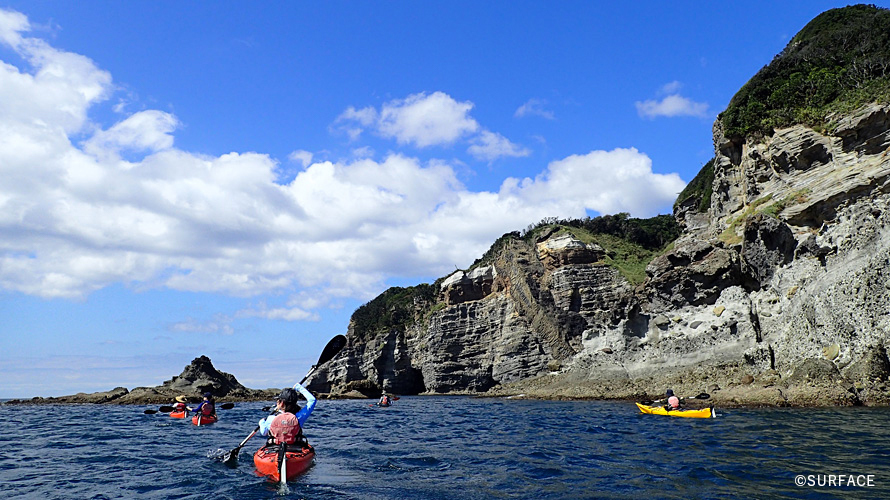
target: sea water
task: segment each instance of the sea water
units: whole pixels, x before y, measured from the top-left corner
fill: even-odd
[[[318,453],[313,468],[284,487],[256,475],[251,455],[264,441],[259,436],[246,443],[233,467],[216,458],[234,448],[252,432],[270,402],[238,403],[231,410],[219,410],[220,422],[200,428],[162,413],[144,414],[154,406],[74,405],[42,406],[0,406],[0,499],[484,499],[661,498],[890,498],[890,408],[788,409],[717,409],[718,419],[690,419],[641,414],[632,402],[547,401],[424,396],[402,398],[385,409],[361,400],[321,400],[303,430]]]

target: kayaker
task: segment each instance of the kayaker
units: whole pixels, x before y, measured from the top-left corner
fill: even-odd
[[[681,405],[680,400],[674,393],[671,389],[667,389],[666,394],[667,400],[667,404],[664,409],[671,410],[681,410]]]
[[[315,406],[317,401],[314,395],[298,383],[292,388],[283,389],[276,400],[276,414],[271,415],[259,421],[259,431],[261,435],[266,436],[271,434],[268,444],[279,444],[284,441],[292,445],[302,433],[302,428]],[[306,399],[306,406],[301,408],[299,404],[299,393]]]
[[[205,416],[216,416],[214,398],[210,392],[205,392],[203,395],[203,400],[199,406],[193,409],[189,408],[189,410],[194,411],[196,414],[199,413]]]
[[[383,393],[378,403],[379,406],[389,406],[391,403],[390,398],[388,397],[386,393]]]
[[[184,395],[180,395],[175,398],[176,403],[173,406],[175,412],[183,412],[188,411],[187,402],[187,397]]]

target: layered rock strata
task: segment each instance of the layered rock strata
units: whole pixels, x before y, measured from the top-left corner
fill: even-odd
[[[771,137],[734,142],[723,136],[719,122],[715,125],[715,172],[710,210],[700,215],[682,204],[675,215],[685,229],[671,250],[650,262],[645,283],[635,289],[619,272],[603,263],[604,250],[562,233],[548,233],[532,244],[520,238],[507,240],[489,266],[458,272],[443,281],[439,301],[419,307],[418,320],[408,328],[381,333],[369,342],[351,345],[309,380],[317,389],[340,394],[359,380],[367,392],[528,394],[538,397],[626,397],[661,393],[668,386],[690,394],[709,389],[719,404],[886,404],[890,399],[886,349],[890,327],[890,114],[890,106],[869,105],[848,116],[836,117],[830,134],[799,125],[778,131]]]

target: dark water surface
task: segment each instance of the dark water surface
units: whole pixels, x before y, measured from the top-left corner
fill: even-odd
[[[536,401],[450,397],[404,397],[389,408],[369,407],[367,401],[320,401],[304,430],[317,452],[315,466],[285,489],[254,474],[252,455],[263,439],[255,438],[242,449],[237,467],[231,468],[212,458],[213,454],[236,447],[266,414],[260,408],[270,403],[239,403],[233,410],[220,410],[221,422],[200,428],[162,414],[144,415],[144,406],[0,406],[0,499],[305,499],[699,498],[890,498],[890,408],[725,410],[715,419],[688,419],[640,414],[632,403]]]

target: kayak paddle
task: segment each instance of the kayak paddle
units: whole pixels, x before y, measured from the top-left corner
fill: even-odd
[[[710,398],[710,395],[706,393],[701,393],[692,397],[680,397],[681,400],[693,399],[698,400],[705,400]],[[665,399],[659,399],[653,401],[649,400],[645,401],[641,401],[641,404],[647,405],[651,405],[657,403],[667,400]]]
[[[231,465],[237,462],[238,454],[241,448],[261,429],[258,425],[238,446],[223,456],[223,462],[227,464],[227,465]]]
[[[169,413],[175,410],[172,406],[160,406],[158,410],[154,410],[148,409],[143,412],[146,414],[154,414],[159,412],[164,413]]]
[[[170,413],[176,409],[171,406],[161,406],[158,410],[154,410],[150,409],[144,410],[144,414],[155,414],[160,412],[163,413]],[[224,403],[219,406],[222,409],[231,409],[234,407],[234,403]]]

